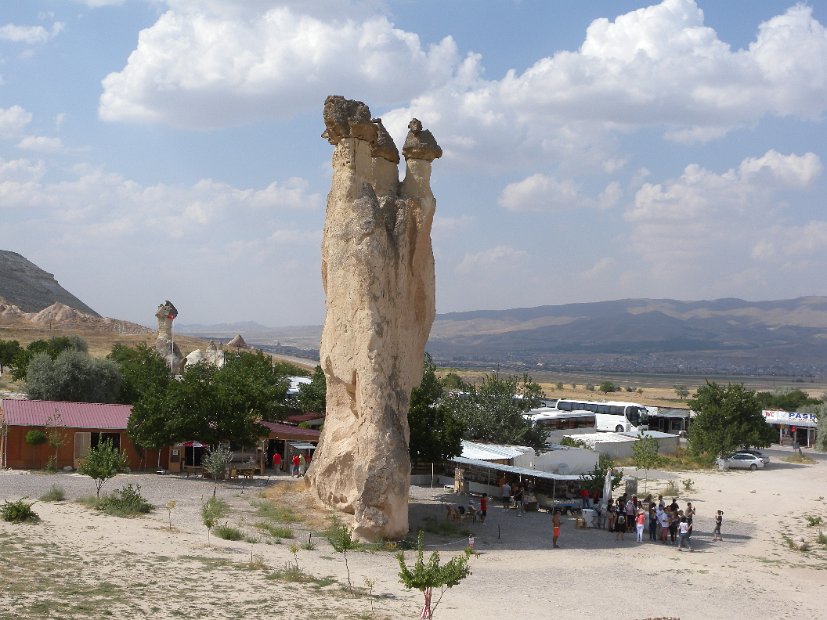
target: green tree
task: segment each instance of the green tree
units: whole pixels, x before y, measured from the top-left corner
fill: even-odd
[[[353,537],[351,530],[344,524],[337,522],[328,530],[327,535],[328,541],[336,552],[342,554],[346,569],[349,592],[353,597],[353,589],[347,556],[347,552],[359,549],[359,543]]]
[[[423,544],[423,534],[420,529],[418,536],[417,551],[417,559],[411,569],[406,565],[403,551],[397,554],[397,559],[400,567],[399,580],[406,589],[416,589],[422,592],[424,596],[424,602],[419,618],[431,619],[442,598],[446,589],[456,586],[471,573],[469,565],[470,550],[466,550],[463,554],[454,557],[446,563],[441,565],[438,550],[432,553],[427,563],[424,561]],[[436,602],[432,606],[432,596],[434,587],[442,590]]]
[[[35,353],[29,363],[26,377],[27,391],[31,399],[108,403],[115,402],[121,381],[120,371],[115,363],[109,360],[93,358],[86,353],[75,349],[65,349],[52,359],[47,352]]]
[[[420,385],[412,390],[408,419],[410,430],[409,450],[412,463],[442,462],[460,454],[462,450],[461,444],[463,427],[455,418],[451,409],[443,405],[444,395],[444,387],[436,375],[436,367],[428,353],[426,353],[422,380]]]
[[[101,439],[96,446],[91,448],[86,458],[82,460],[78,469],[78,473],[91,477],[95,482],[97,498],[100,498],[100,490],[105,481],[127,470],[127,455],[115,448],[112,441]]]
[[[502,378],[497,374],[485,376],[480,386],[464,384],[462,395],[446,399],[443,404],[464,428],[464,438],[474,440],[505,444],[519,444],[531,446],[538,450],[544,446],[545,439],[542,430],[536,428],[522,415],[527,411],[540,405],[542,394],[541,387],[527,375]]]
[[[324,413],[326,410],[326,379],[321,366],[316,365],[309,384],[301,384],[298,389],[298,394],[296,398],[296,403],[299,409],[304,412]]]
[[[228,358],[221,369],[203,362],[187,368],[180,380],[169,381],[163,393],[145,392],[134,405],[128,428],[129,436],[142,448],[153,449],[181,440],[198,439],[214,447],[223,443],[239,443],[250,445],[267,433],[260,421],[272,421],[281,420],[287,411],[286,394],[290,381],[275,368],[270,357],[260,353],[241,352]]]
[[[214,481],[222,479],[233,458],[233,452],[227,447],[218,446],[207,451],[204,455],[201,462],[203,467],[212,477]]]
[[[150,393],[163,393],[172,378],[168,364],[155,350],[142,343],[133,348],[119,343],[114,345],[107,358],[117,364],[121,374],[122,380],[118,395],[117,402],[125,404],[134,404],[144,395]]]
[[[637,469],[643,469],[645,473],[644,482],[644,493],[646,492],[646,488],[648,481],[648,471],[656,466],[659,462],[659,445],[656,439],[650,435],[644,434],[640,434],[632,446],[633,454],[633,461]]]
[[[450,390],[458,390],[462,388],[463,382],[460,376],[455,372],[452,371],[447,373],[441,378],[441,382],[444,388]]]
[[[673,388],[676,394],[681,401],[684,401],[689,395],[689,389],[685,385],[679,384],[675,384]]]
[[[207,501],[202,503],[201,511],[202,521],[207,529],[208,539],[208,547],[210,544],[210,532],[217,522],[227,514],[229,508],[227,503],[213,495]]]
[[[12,375],[15,380],[22,380],[27,378],[28,366],[34,356],[38,353],[45,353],[53,360],[57,358],[60,353],[69,350],[84,353],[88,353],[88,345],[83,339],[75,335],[70,336],[63,336],[53,337],[47,340],[37,340],[30,343],[25,349],[21,349],[16,353],[12,363]]]
[[[49,459],[49,463],[46,468],[51,471],[55,471],[57,467],[57,463],[60,449],[68,440],[65,427],[61,423],[60,412],[56,409],[49,417],[46,422],[46,435],[49,446],[54,449],[54,453]]]
[[[827,403],[823,402],[819,402],[819,404],[813,404],[802,406],[799,410],[804,413],[810,413],[817,416],[817,426],[816,433],[815,448],[822,451],[827,451]]]
[[[742,384],[730,384],[723,386],[713,382],[708,382],[696,391],[695,398],[689,401],[690,407],[698,413],[689,429],[689,445],[694,454],[706,452],[721,457],[739,448],[751,446],[760,447],[770,446],[775,436],[774,431],[766,422],[761,412],[761,407],[754,391],[746,389]]]
[[[785,411],[802,411],[804,407],[818,405],[822,402],[818,399],[810,397],[807,393],[800,389],[785,390],[778,390],[771,392],[757,392],[756,397],[762,409],[773,409]]]
[[[584,474],[580,476],[581,485],[590,491],[596,491],[602,494],[607,476],[612,475],[611,489],[613,490],[621,485],[623,476],[622,470],[615,470],[613,467],[613,460],[609,456],[601,454],[596,465],[591,472]]]
[[[15,358],[22,350],[21,346],[17,340],[0,340],[0,375],[3,373],[4,367],[10,366],[13,362]]]
[[[611,381],[604,381],[599,384],[598,389],[601,392],[605,394],[608,393],[615,392],[619,390],[618,386]]]

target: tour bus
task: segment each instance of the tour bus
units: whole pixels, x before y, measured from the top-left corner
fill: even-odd
[[[550,407],[533,409],[524,414],[534,425],[544,429],[547,443],[559,443],[565,435],[584,434],[596,432],[596,414],[588,411],[563,411]]]
[[[595,414],[597,431],[631,432],[638,430],[647,430],[648,412],[646,407],[637,403],[614,401],[601,402],[593,401],[583,401],[571,399],[562,399],[557,402],[556,408],[562,411],[587,411]]]

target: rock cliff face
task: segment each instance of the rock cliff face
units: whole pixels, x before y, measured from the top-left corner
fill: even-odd
[[[325,138],[334,145],[332,186],[328,198],[322,250],[322,276],[326,297],[326,314],[319,356],[327,381],[327,413],[320,443],[307,475],[307,482],[324,503],[354,516],[354,533],[362,539],[399,538],[408,533],[408,503],[410,470],[408,413],[411,390],[421,381],[424,348],[434,316],[434,266],[430,234],[436,202],[430,188],[431,162],[443,154],[433,136],[414,118],[403,151],[406,161],[405,180],[399,183],[398,150],[379,119],[372,119],[365,103],[329,96],[324,104]]]
[[[14,252],[4,250],[0,250],[0,298],[4,299],[8,304],[17,306],[25,313],[36,313],[58,302],[87,314],[96,317],[100,315],[66,290],[56,281],[53,275],[43,270],[22,256]]]

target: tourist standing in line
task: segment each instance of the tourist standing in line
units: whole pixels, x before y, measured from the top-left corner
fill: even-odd
[[[671,519],[670,514],[667,510],[661,508],[660,513],[661,541],[665,545],[667,542],[667,538],[669,531]]]
[[[649,538],[652,542],[657,540],[657,532],[658,520],[657,509],[654,502],[650,502],[649,506],[648,515],[648,520]]]
[[[721,530],[722,523],[724,511],[718,510],[715,519],[715,526],[713,534],[713,541],[722,541]]]
[[[688,525],[688,529],[687,538],[691,538],[693,531],[693,518],[696,512],[691,502],[687,502],[687,506],[684,514],[686,517]]]
[[[502,486],[502,500],[504,508],[508,508],[510,504],[511,500],[511,496],[512,490],[510,485],[506,479]]]
[[[616,540],[624,540],[626,529],[627,528],[626,521],[626,514],[623,510],[621,505],[618,510],[615,527]]]
[[[561,522],[560,513],[560,509],[556,508],[553,511],[552,519],[553,533],[553,548],[559,548],[559,545],[557,543],[560,533]]]
[[[518,517],[523,516],[524,510],[524,491],[523,487],[520,483],[516,483],[514,490],[514,498]]]
[[[608,531],[612,532],[614,531],[616,516],[616,509],[613,498],[609,498],[607,506],[607,527]]]
[[[626,517],[627,531],[631,532],[633,530],[635,519],[636,503],[636,496],[632,496],[626,503],[625,509]]]
[[[693,549],[689,540],[688,531],[689,527],[687,522],[687,518],[685,516],[681,518],[679,524],[679,534],[680,538],[679,542],[678,551],[682,551],[685,542],[690,552],[694,550]]]
[[[645,524],[646,514],[642,508],[638,510],[636,518],[636,539],[638,543],[643,543],[643,533]]]

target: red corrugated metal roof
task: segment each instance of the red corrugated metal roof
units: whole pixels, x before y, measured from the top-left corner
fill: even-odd
[[[9,426],[45,426],[49,418],[57,412],[59,416],[59,426],[71,428],[80,428],[125,430],[131,413],[131,405],[51,401],[2,399],[2,406],[4,423]]]
[[[322,413],[303,413],[299,414],[287,416],[286,421],[294,423],[298,423],[306,421],[323,419],[326,415]]]
[[[293,437],[300,437],[312,440],[318,440],[321,431],[311,429],[307,429],[282,423],[262,421],[261,424],[269,429],[273,432],[291,435]]]

